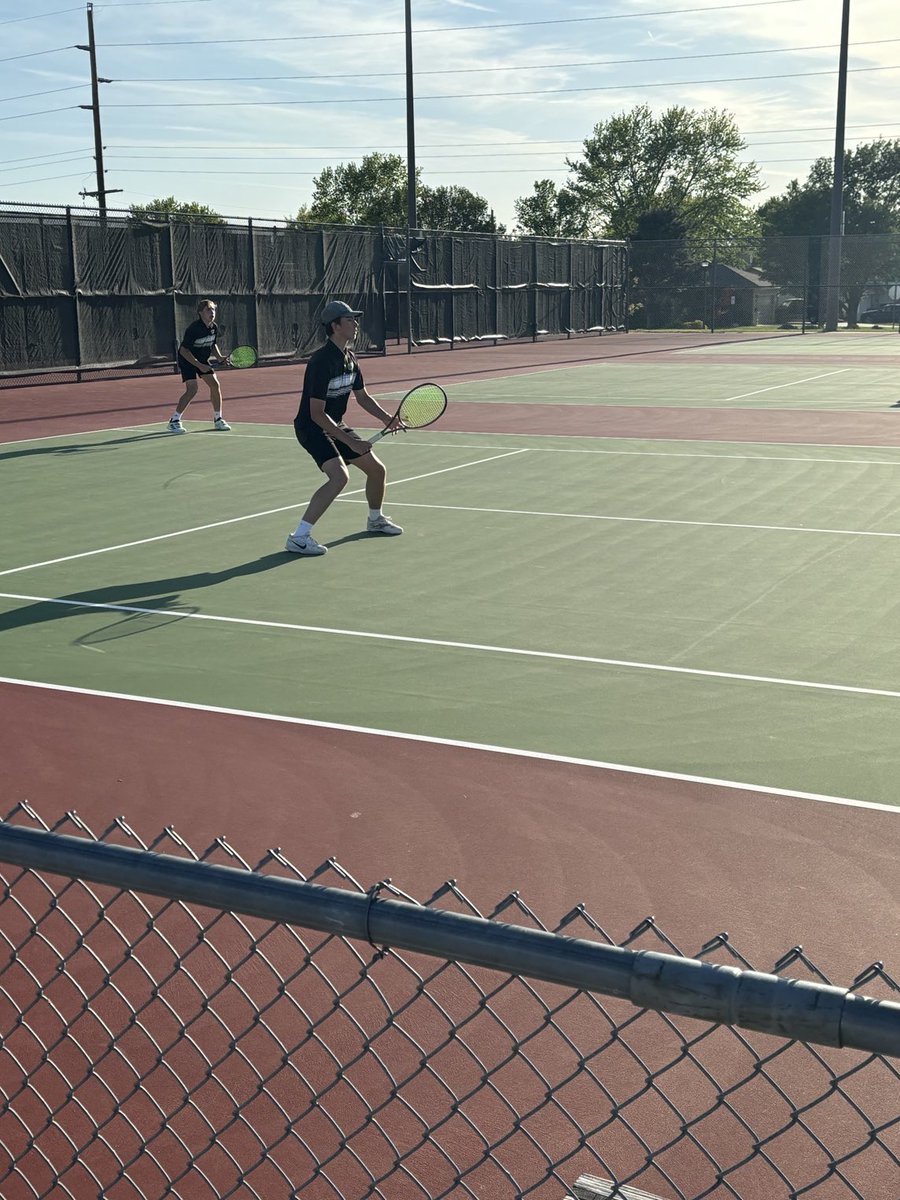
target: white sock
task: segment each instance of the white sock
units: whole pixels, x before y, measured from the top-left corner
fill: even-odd
[[[214,420],[216,420],[221,419],[222,415],[221,410],[214,412]]]
[[[369,518],[374,519],[378,518],[382,516],[382,512],[380,508],[376,509],[370,508],[369,511]]]
[[[301,521],[296,530],[294,536],[301,539],[306,537],[312,532],[313,524],[307,521]]]
[[[177,410],[173,413],[172,420],[180,422],[181,418],[181,414]]]

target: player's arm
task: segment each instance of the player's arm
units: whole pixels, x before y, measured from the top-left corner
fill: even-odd
[[[355,400],[364,411],[380,420],[385,427],[399,429],[403,427],[401,422],[391,414],[385,411],[365,387],[354,391]]]
[[[186,361],[197,369],[202,374],[211,373],[213,368],[199,361],[188,347],[183,342],[179,347],[179,353]]]
[[[326,412],[325,401],[312,396],[309,402],[311,418],[326,434],[334,440],[342,443],[358,453],[364,453],[371,450],[370,443],[342,429]]]

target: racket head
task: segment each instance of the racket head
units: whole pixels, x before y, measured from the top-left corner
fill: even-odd
[[[397,415],[407,429],[420,429],[435,423],[443,414],[449,402],[446,393],[440,385],[432,382],[427,382],[418,385],[409,391],[403,398],[397,411]]]
[[[253,347],[247,346],[239,346],[232,350],[228,357],[228,361],[231,366],[238,368],[245,368],[254,366],[258,360],[258,356],[256,351]]]

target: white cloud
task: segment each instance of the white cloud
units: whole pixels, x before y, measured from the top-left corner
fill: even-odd
[[[427,182],[459,182],[486,196],[502,221],[512,222],[513,201],[541,177],[565,178],[565,165],[597,122],[644,102],[657,112],[672,104],[728,109],[745,134],[771,193],[806,172],[814,157],[832,155],[840,5],[814,0],[726,9],[718,0],[593,0],[558,10],[543,0],[416,0],[414,41],[417,147]],[[116,82],[100,88],[109,186],[124,187],[121,202],[170,191],[238,215],[282,216],[310,198],[313,175],[330,162],[361,156],[367,148],[406,152],[403,5],[373,6],[360,0],[343,0],[340,6],[292,0],[186,0],[170,5],[101,4],[94,10],[100,73],[120,81],[146,77],[149,83]],[[5,63],[0,110],[0,160],[89,148],[92,140],[90,113],[72,106],[90,101],[86,54],[69,48],[86,40],[85,15],[80,11],[3,26],[3,57],[29,53],[41,56]],[[848,141],[900,136],[895,100],[900,71],[851,72],[848,90]],[[856,0],[851,35],[851,67],[895,67],[900,58],[900,20],[896,0]],[[41,182],[32,194],[0,169],[0,198],[77,203],[81,178]],[[237,175],[263,164],[212,157],[240,145],[261,146],[273,174]],[[81,81],[85,91],[3,103],[7,97]],[[0,20],[19,16],[18,0],[0,0]],[[58,107],[64,111],[6,121],[5,116]],[[550,142],[521,157],[511,155],[525,143]],[[59,0],[32,0],[51,13]],[[145,146],[149,162],[127,159]],[[184,165],[196,145],[194,174]],[[778,133],[798,128],[821,127],[819,132]],[[173,146],[170,165],[165,152],[149,147]],[[33,178],[56,174],[40,166]],[[279,173],[296,166],[296,178]]]

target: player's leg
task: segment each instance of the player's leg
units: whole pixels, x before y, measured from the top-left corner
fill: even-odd
[[[209,398],[213,408],[215,429],[222,431],[227,431],[231,428],[224,419],[222,412],[222,395],[220,383],[214,371],[201,376],[209,391]]]
[[[301,444],[314,460],[326,478],[311,498],[295,531],[288,537],[285,548],[290,552],[310,556],[322,554],[327,550],[312,535],[312,528],[344,488],[349,480],[349,473],[336,443],[319,428],[302,431],[295,426],[295,432]]]
[[[355,457],[351,460],[353,466],[361,470],[366,477],[365,491],[369,509],[367,528],[368,532],[395,536],[402,533],[403,529],[382,512],[382,508],[386,487],[386,470],[384,465],[373,451],[360,457]]]
[[[321,469],[326,478],[311,498],[303,515],[302,522],[307,522],[310,527],[316,523],[343,490],[349,480],[349,473],[343,460],[339,455],[321,464]]]
[[[196,371],[185,363],[182,367],[182,378],[185,384],[185,389],[178,401],[174,412],[168,423],[168,432],[179,433],[186,432],[181,421],[182,416],[197,392]]]

